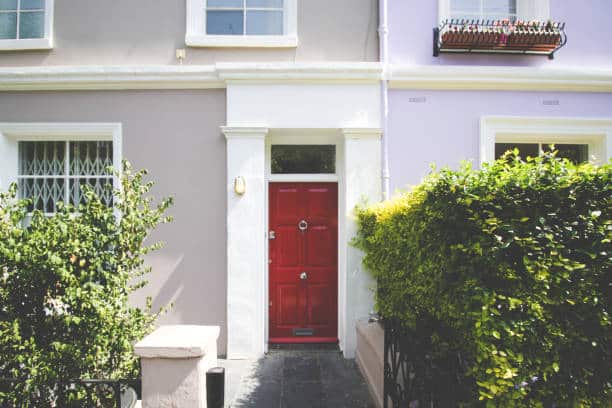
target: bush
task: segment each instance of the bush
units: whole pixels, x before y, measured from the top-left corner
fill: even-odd
[[[360,227],[356,244],[365,251],[364,263],[378,281],[377,307],[385,319],[398,320],[415,336],[417,344],[428,344],[427,358],[443,362],[452,360],[459,353],[468,364],[460,394],[469,396],[460,401],[467,406],[547,407],[552,405],[572,407],[611,406],[612,382],[610,301],[611,297],[610,261],[612,232],[611,209],[611,166],[578,165],[556,158],[554,152],[523,162],[516,151],[476,172],[466,163],[459,171],[445,170],[432,174],[419,186],[397,199],[358,211]],[[449,375],[441,369],[434,377]]]
[[[0,376],[20,380],[0,395],[0,406],[39,407],[54,406],[58,393],[54,388],[58,382],[79,379],[105,379],[134,378],[139,375],[139,362],[133,351],[133,344],[151,331],[156,314],[130,306],[128,300],[130,293],[144,285],[143,275],[150,270],[144,265],[143,256],[161,245],[143,245],[149,232],[159,224],[170,221],[163,214],[172,202],[169,198],[154,206],[148,194],[153,184],[143,182],[145,171],[131,173],[129,164],[124,163],[120,189],[114,192],[115,208],[108,208],[90,188],[85,191],[86,201],[77,208],[65,205],[54,216],[45,216],[38,211],[27,217],[28,200],[16,200],[16,186],[11,186],[9,192],[0,194]],[[73,406],[84,406],[78,400],[84,396],[76,392],[71,397]]]

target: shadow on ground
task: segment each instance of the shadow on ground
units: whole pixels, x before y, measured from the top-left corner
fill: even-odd
[[[232,408],[277,408],[315,408],[319,407],[332,408],[369,408],[374,406],[365,383],[354,360],[345,360],[336,347],[314,348],[301,347],[288,349],[273,349],[264,357],[256,361],[244,375],[231,405]]]

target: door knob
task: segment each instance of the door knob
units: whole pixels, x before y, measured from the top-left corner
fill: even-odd
[[[302,280],[306,280],[308,277],[308,276],[306,272],[302,272],[300,275],[300,279]]]

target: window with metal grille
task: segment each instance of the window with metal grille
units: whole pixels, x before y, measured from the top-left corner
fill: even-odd
[[[39,39],[45,37],[45,0],[0,0],[0,40],[31,39]]]
[[[57,211],[57,202],[69,203],[77,206],[84,201],[82,186],[90,185],[108,207],[113,205],[113,175],[109,169],[113,164],[113,141],[20,141],[18,145],[19,159],[18,180],[19,198],[27,198],[32,200],[29,211],[39,210],[47,214],[51,214]]]
[[[517,0],[450,0],[450,18],[456,19],[478,20],[476,19],[493,20],[508,19],[512,21],[517,20]]]
[[[284,0],[207,0],[206,5],[206,33],[210,35],[282,35],[284,32]]]

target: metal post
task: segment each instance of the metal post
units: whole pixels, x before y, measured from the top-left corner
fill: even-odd
[[[206,388],[207,408],[223,408],[225,403],[224,399],[225,371],[224,367],[215,367],[208,370],[206,374]]]

